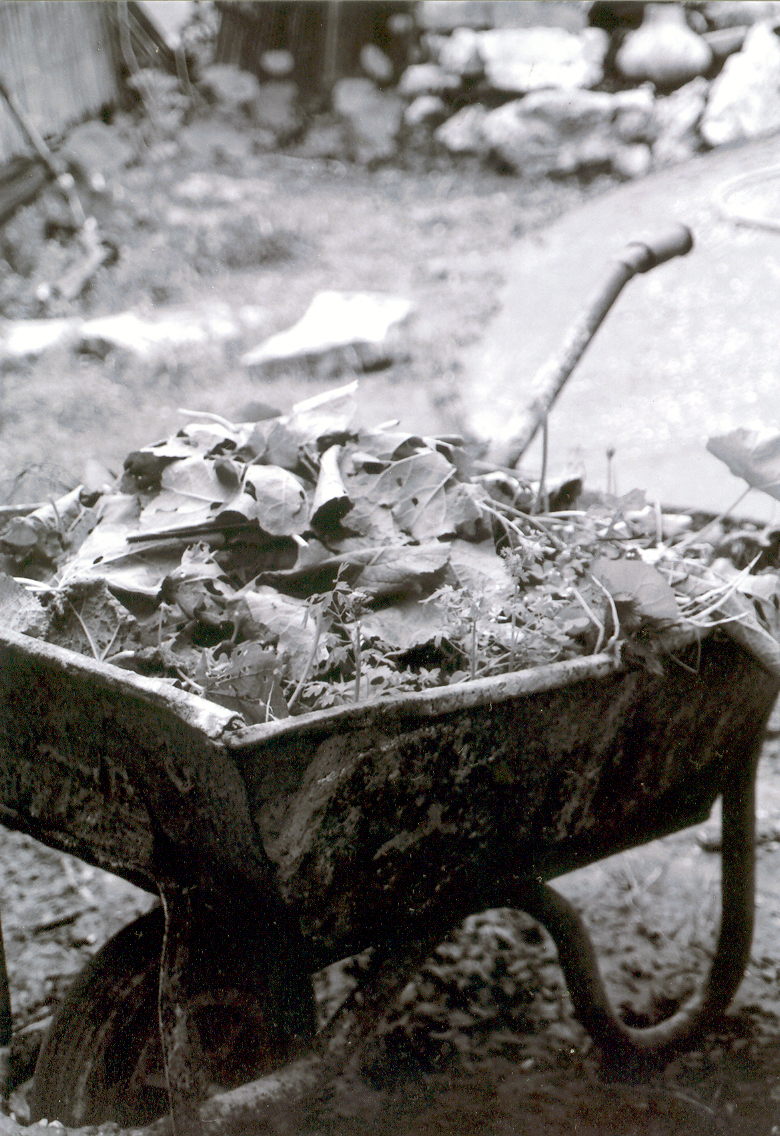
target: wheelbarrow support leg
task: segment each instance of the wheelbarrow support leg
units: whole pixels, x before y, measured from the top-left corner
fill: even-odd
[[[754,832],[755,826],[755,778],[759,747],[733,768],[722,795],[722,912],[716,950],[708,976],[701,990],[668,1018],[648,1028],[632,1028],[623,1023],[612,1008],[601,977],[594,947],[579,915],[570,902],[544,882],[518,878],[513,898],[505,901],[529,913],[548,929],[557,947],[559,959],[578,1019],[591,1036],[607,1051],[616,1054],[633,1051],[662,1052],[687,1043],[709,1026],[729,1005],[741,981],[749,958],[753,931],[755,868]]]
[[[193,999],[189,981],[193,971],[191,953],[193,914],[193,889],[168,883],[160,888],[165,915],[165,934],[160,968],[159,1013],[160,1033],[174,1136],[200,1136],[203,1131],[200,1116],[200,1105],[207,1096],[208,1086],[205,1070],[205,1062],[197,1029],[189,1009]]]

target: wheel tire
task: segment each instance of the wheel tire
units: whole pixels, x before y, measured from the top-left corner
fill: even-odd
[[[30,1100],[31,1120],[46,1118],[74,1127],[113,1121],[124,1127],[147,1124],[168,1110],[158,1019],[159,966],[164,934],[164,914],[159,906],[134,921],[106,943],[83,970],[60,1005],[38,1059]],[[262,1049],[263,1026],[246,990],[209,990],[192,1008],[212,1081],[225,1089],[235,1087],[277,1067],[280,1061]]]

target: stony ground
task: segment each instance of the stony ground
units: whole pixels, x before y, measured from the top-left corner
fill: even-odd
[[[74,250],[50,222],[60,209],[53,195],[19,213],[0,234],[0,308],[6,317],[103,313],[200,301],[258,308],[255,331],[229,346],[142,362],[123,354],[56,354],[30,364],[7,366],[0,378],[0,486],[4,500],[38,499],[78,482],[91,461],[117,471],[127,451],[176,430],[181,406],[243,419],[259,402],[285,408],[324,387],[305,374],[258,385],[239,366],[240,352],[299,318],[316,291],[329,288],[392,292],[416,302],[404,357],[388,370],[361,377],[362,416],[370,424],[393,416],[420,432],[458,427],[459,353],[477,338],[498,303],[505,249],[520,236],[536,240],[545,222],[603,188],[600,183],[530,185],[481,170],[417,165],[366,172],[334,162],[313,163],[298,156],[254,154],[252,134],[207,121],[176,139],[142,144],[127,125],[121,129],[138,152],[136,163],[108,178],[113,195],[92,202],[103,229],[120,248],[119,262],[101,271],[81,301],[40,309],[35,287],[56,276]],[[776,733],[768,737],[761,784],[762,832],[758,925],[750,967],[734,1009],[701,1047],[664,1067],[617,1068],[606,1065],[573,1020],[548,940],[526,922],[490,916],[472,921],[438,961],[438,981],[424,975],[447,1039],[421,1040],[432,1072],[392,1089],[352,1091],[307,1109],[295,1120],[295,1132],[382,1133],[532,1133],[654,1136],[721,1132],[770,1135],[779,1122],[780,1033],[777,948],[780,913],[773,820],[780,811],[780,742]],[[560,885],[586,912],[617,1001],[649,1016],[676,996],[707,959],[717,907],[717,858],[689,832],[570,877]],[[74,973],[105,939],[149,905],[150,896],[9,832],[3,837],[0,894],[17,1030],[9,1106],[24,1117],[24,1087],[45,1023]],[[471,977],[466,1000],[457,993],[465,965]]]

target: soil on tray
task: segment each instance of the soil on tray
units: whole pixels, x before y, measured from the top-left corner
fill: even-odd
[[[421,432],[459,429],[458,358],[497,307],[508,245],[605,186],[564,181],[533,186],[479,168],[428,165],[367,171],[338,162],[256,152],[252,133],[205,121],[199,124],[197,147],[176,139],[139,145],[137,163],[111,176],[108,195],[95,205],[101,229],[119,247],[118,261],[101,269],[80,301],[41,308],[35,289],[58,275],[71,251],[50,218],[60,207],[52,190],[18,213],[0,233],[0,313],[7,318],[102,315],[198,302],[257,308],[256,325],[241,339],[196,352],[141,361],[126,353],[57,351],[31,363],[6,364],[2,376],[0,501],[40,500],[78,484],[95,461],[117,472],[128,451],[173,433],[184,421],[177,407],[214,412],[234,421],[249,418],[264,404],[281,409],[330,386],[303,373],[257,384],[239,366],[240,353],[296,321],[319,290],[381,291],[406,296],[417,306],[404,357],[383,371],[361,376],[362,419],[370,425],[398,416],[402,427]],[[754,1136],[780,1131],[780,1002],[777,954],[780,896],[775,867],[780,850],[780,738],[770,730],[761,765],[757,929],[747,975],[731,1010],[699,1046],[666,1064],[609,1065],[574,1020],[551,943],[533,922],[508,912],[476,915],[455,934],[408,989],[394,1034],[404,1038],[398,1050],[419,1057],[424,1071],[393,1084],[352,1086],[303,1109],[286,1130],[304,1133],[447,1133],[652,1136],[730,1133]],[[716,838],[691,830],[571,875],[558,885],[585,913],[616,1003],[636,1025],[662,1017],[697,981],[712,949],[718,902]],[[105,940],[155,902],[143,891],[8,831],[2,843],[2,913],[16,1030],[7,1088],[9,1109],[24,1120],[25,1092],[45,1024],[76,972]],[[318,983],[323,999],[334,985]]]

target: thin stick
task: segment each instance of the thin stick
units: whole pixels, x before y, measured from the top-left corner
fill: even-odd
[[[547,471],[549,440],[548,416],[546,413],[541,424],[542,436],[542,462],[538,487],[536,496],[531,511],[534,515],[542,511],[546,512],[546,501],[544,510],[541,509],[542,502],[545,501],[546,496],[545,489],[545,483]]]

